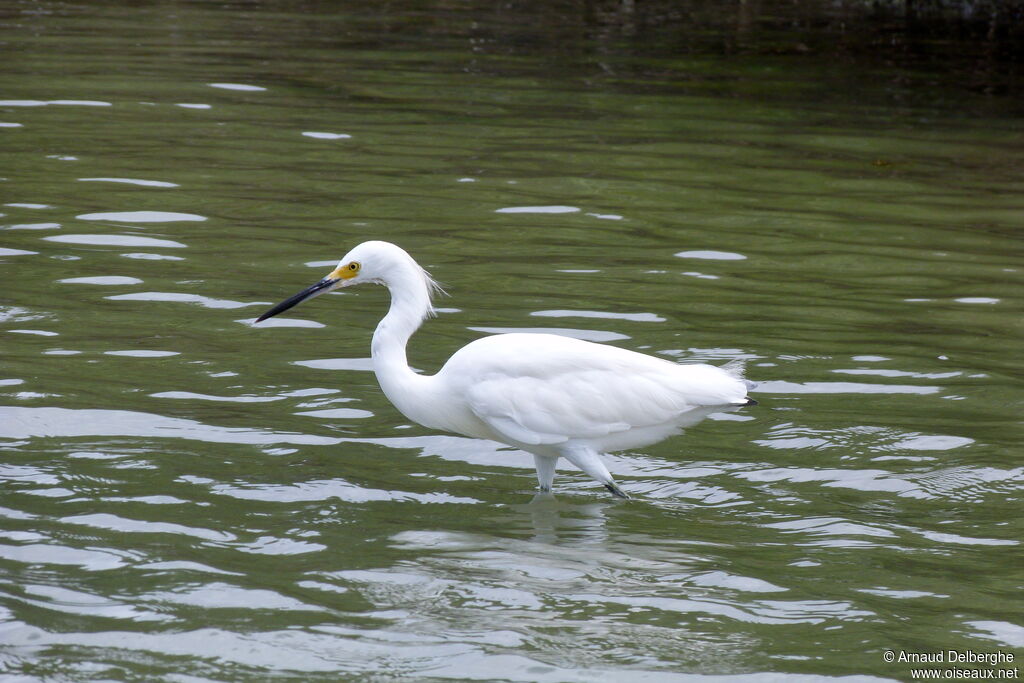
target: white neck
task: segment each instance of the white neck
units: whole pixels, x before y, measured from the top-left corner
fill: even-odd
[[[423,405],[430,378],[417,374],[409,367],[406,352],[407,341],[431,312],[430,294],[427,282],[413,262],[397,268],[389,274],[384,283],[391,292],[391,303],[389,311],[377,326],[372,339],[371,352],[375,374],[382,389],[390,401],[405,415],[415,421],[422,423],[417,406]]]

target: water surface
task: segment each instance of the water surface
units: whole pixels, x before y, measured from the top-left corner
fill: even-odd
[[[717,675],[736,680],[845,676],[905,681],[910,665],[884,662],[883,651],[1022,652],[1021,383],[1021,125],[999,98],[938,88],[905,100],[856,70],[831,73],[790,57],[566,56],[474,39],[465,21],[430,23],[421,12],[336,13],[296,2],[285,9],[198,2],[133,8],[44,3],[7,10],[0,30],[8,48],[1,105],[0,264],[5,291],[0,300],[0,669],[18,680],[366,680],[677,681]],[[369,288],[324,297],[258,327],[250,322],[269,305],[322,277],[352,245],[370,238],[396,241],[415,255],[451,293],[409,349],[412,365],[432,373],[460,344],[497,331],[550,330],[686,362],[746,359],[760,406],[707,420],[677,439],[608,457],[609,468],[635,500],[622,504],[568,465],[558,473],[555,499],[534,499],[532,459],[519,451],[409,425],[381,396],[368,361],[370,333],[386,306],[386,292]]]

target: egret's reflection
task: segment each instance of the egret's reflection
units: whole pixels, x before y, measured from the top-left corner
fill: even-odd
[[[604,545],[608,538],[606,511],[616,506],[616,502],[606,501],[579,504],[560,498],[549,492],[539,492],[527,503],[507,506],[506,510],[516,514],[509,514],[501,521],[508,528],[520,529],[530,534],[533,541],[550,544],[579,546]]]

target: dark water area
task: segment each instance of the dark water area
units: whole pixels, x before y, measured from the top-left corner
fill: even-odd
[[[818,71],[821,97],[837,82],[859,83],[868,94],[897,101],[931,97],[945,98],[940,88],[997,95],[1020,95],[1020,67],[1024,57],[1024,4],[1013,2],[832,2],[798,0],[787,2],[755,0],[743,2],[518,2],[475,4],[452,3],[442,8],[427,4],[387,28],[402,31],[402,24],[418,24],[425,40],[459,38],[468,41],[476,54],[540,57],[596,67],[605,73],[594,76],[625,85],[631,80],[662,86],[745,95],[772,93],[754,82],[770,73],[770,67]],[[673,63],[672,58],[718,57],[717,73],[704,73],[693,65]],[[845,89],[835,100],[849,98]],[[774,95],[792,94],[785,88]]]
[[[1010,674],[1024,656],[1022,517],[1024,125],[1020,103],[1020,14],[1016,3],[292,2],[23,2],[0,6],[0,680],[9,681],[732,681],[913,680],[919,667],[943,678]],[[605,459],[631,501],[616,501],[580,471],[560,466],[553,498],[537,498],[531,456],[497,443],[444,434],[408,422],[380,393],[369,357],[369,339],[388,302],[384,290],[366,287],[324,296],[258,326],[252,321],[269,306],[327,274],[347,250],[366,239],[389,239],[410,251],[449,291],[408,349],[412,366],[433,373],[461,344],[498,331],[548,331],[684,362],[745,361],[759,405],[711,417],[678,437]]]

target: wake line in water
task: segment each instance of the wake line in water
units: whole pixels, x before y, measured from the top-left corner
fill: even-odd
[[[304,434],[211,426],[197,421],[134,411],[94,409],[71,409],[52,407],[29,408],[25,407],[0,407],[0,438],[17,439],[55,437],[82,437],[115,436],[192,439],[206,442],[262,445],[267,444],[334,445],[345,441],[345,439]]]

